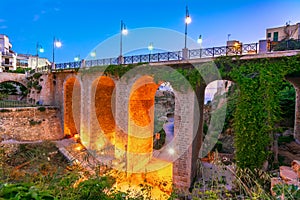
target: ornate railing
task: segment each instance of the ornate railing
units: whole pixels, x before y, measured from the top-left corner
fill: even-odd
[[[55,65],[55,69],[69,69],[80,68],[81,66],[81,61],[76,61],[78,62],[74,62],[60,63]]]
[[[296,39],[288,39],[290,40],[285,40],[278,42],[269,42],[269,51],[278,51],[295,50],[300,49],[300,39],[294,40]]]
[[[97,66],[114,65],[122,63],[123,64],[148,63],[158,62],[175,61],[184,60],[183,51],[175,51],[173,52],[167,52],[151,54],[137,55],[130,56],[126,56],[122,58],[109,58],[93,60],[80,61],[76,62],[60,63],[55,65],[55,70],[61,70],[79,68],[82,66],[87,67]],[[187,60],[193,59],[206,58],[212,58],[220,56],[241,55],[254,54],[258,54],[258,43],[252,43],[250,44],[241,44],[233,46],[228,46],[208,48],[196,49],[190,50],[188,51]]]

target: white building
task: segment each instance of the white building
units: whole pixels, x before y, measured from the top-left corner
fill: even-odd
[[[36,56],[38,55],[24,54],[18,54],[11,50],[12,46],[12,45],[9,41],[9,37],[3,34],[0,34],[0,72],[5,71],[11,70],[15,70],[19,67],[24,68],[29,68],[33,69],[38,68],[45,66],[51,65],[51,64],[47,58],[43,58]]]
[[[13,51],[12,50],[12,45],[9,41],[9,40],[8,36],[1,34],[0,35],[0,72],[6,70],[16,70],[16,64],[17,60],[16,58],[17,56],[15,52]]]
[[[39,68],[45,66],[51,65],[51,64],[47,58],[42,58],[35,55],[25,54],[18,54],[17,57],[17,69],[18,67],[25,68],[29,68],[34,69]]]

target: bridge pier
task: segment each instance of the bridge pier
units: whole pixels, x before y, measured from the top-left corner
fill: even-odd
[[[296,142],[300,144],[300,77],[287,77],[287,79],[294,87],[296,92],[295,111],[295,115],[294,132],[294,138],[296,141]]]

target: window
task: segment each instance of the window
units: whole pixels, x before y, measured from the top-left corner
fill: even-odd
[[[278,32],[274,32],[273,37],[273,41],[276,41],[277,43],[278,39]]]
[[[271,38],[271,33],[267,33],[267,38]]]

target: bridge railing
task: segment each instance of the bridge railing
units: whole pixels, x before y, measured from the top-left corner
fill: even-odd
[[[269,43],[269,51],[280,51],[291,50],[295,50],[300,49],[300,39],[288,39],[290,40],[285,40],[278,42],[274,42],[274,41]]]
[[[227,46],[208,48],[197,49],[193,49],[188,51],[188,56],[187,60],[193,59],[206,58],[212,58],[220,56],[238,55],[257,54],[258,52],[258,43],[252,43],[248,44],[241,44],[233,46]],[[171,52],[165,52],[159,53],[138,55],[126,56],[122,58],[122,64],[148,63],[159,62],[184,60],[183,55],[183,51],[175,51]],[[85,60],[74,62],[60,63],[55,65],[55,70],[62,70],[73,69],[83,67],[103,66],[108,65],[115,65],[120,64],[120,58],[104,58],[106,59]]]
[[[83,61],[78,61],[74,62],[60,63],[55,65],[55,69],[61,70],[60,69],[64,70],[65,69],[69,69],[80,68],[81,66],[81,62]]]

